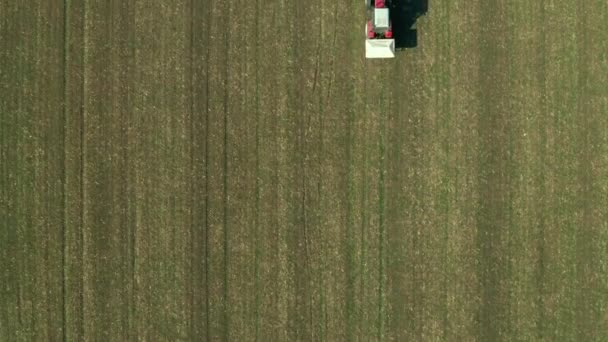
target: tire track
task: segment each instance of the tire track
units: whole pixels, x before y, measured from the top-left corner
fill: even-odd
[[[508,289],[504,282],[509,273],[508,262],[509,252],[507,242],[510,237],[508,229],[511,221],[510,199],[512,191],[510,187],[512,183],[510,172],[512,168],[510,145],[512,128],[507,113],[509,106],[507,99],[508,70],[509,66],[508,42],[503,42],[504,33],[508,32],[504,19],[506,14],[504,6],[492,1],[481,3],[480,65],[481,109],[479,119],[480,137],[479,172],[480,185],[479,189],[480,199],[477,219],[479,256],[480,260],[479,275],[481,282],[481,305],[479,309],[479,338],[483,340],[500,340],[500,336],[511,333],[510,323],[508,319],[509,304],[508,299]]]
[[[540,194],[547,194],[548,177],[546,177],[547,170],[546,166],[547,162],[547,148],[548,142],[547,131],[549,111],[547,101],[547,78],[546,73],[547,39],[546,32],[541,26],[539,41],[539,55],[540,65],[538,75],[538,80],[541,93],[540,102],[542,119],[539,124],[539,143],[540,165],[539,190]],[[542,340],[547,334],[546,312],[547,280],[546,263],[548,262],[546,241],[548,220],[547,213],[549,205],[546,197],[541,200],[540,211],[538,245],[539,262],[536,280],[539,288],[537,303],[539,309],[538,318],[538,337]],[[545,0],[541,0],[539,7],[539,19],[540,25],[545,25],[546,21],[546,5]]]
[[[190,5],[191,9],[190,55],[191,75],[191,144],[190,148],[191,158],[191,182],[192,192],[191,245],[192,254],[190,258],[191,272],[191,325],[190,338],[201,338],[205,340],[211,340],[210,277],[210,211],[210,157],[209,145],[210,141],[209,118],[211,110],[210,95],[210,40],[212,20],[211,12],[212,8],[197,1],[192,1]]]
[[[260,238],[261,222],[260,218],[261,200],[261,165],[260,161],[261,157],[260,149],[261,135],[261,123],[260,84],[261,81],[259,73],[261,68],[260,61],[260,43],[261,45],[260,35],[260,0],[255,0],[254,29],[254,41],[255,93],[254,97],[255,105],[255,199],[254,238],[255,247],[254,258],[255,296],[255,342],[260,341],[261,331],[261,317],[260,312],[261,308],[260,271],[261,245]]]
[[[230,323],[231,339],[240,340],[252,338],[256,328],[255,302],[256,298],[255,281],[255,270],[256,240],[255,236],[256,160],[256,139],[255,87],[255,38],[253,26],[255,22],[255,2],[240,1],[242,2],[231,7],[231,16],[236,23],[231,30],[230,61],[229,99],[228,136],[230,149],[228,154],[229,186],[228,200],[230,235],[230,264],[229,279]]]
[[[230,301],[229,292],[229,285],[228,281],[229,277],[230,259],[230,254],[228,216],[228,176],[229,172],[228,167],[228,129],[228,112],[229,80],[230,72],[229,74],[230,56],[229,52],[230,46],[230,30],[224,29],[224,67],[223,76],[224,82],[223,105],[223,121],[224,125],[223,136],[223,189],[223,219],[222,223],[223,227],[223,249],[224,253],[223,257],[224,267],[223,297],[225,302],[223,308],[223,325],[224,329],[223,336],[224,340],[230,340],[230,324],[231,318],[229,314]],[[224,10],[226,13],[226,22],[230,22],[231,13],[230,8],[230,2],[226,2]]]
[[[231,42],[221,41],[227,38],[228,33],[222,23],[227,22],[228,10],[228,3],[212,2],[208,14],[209,23],[208,60],[207,102],[208,108],[206,121],[208,125],[206,129],[208,138],[206,143],[207,163],[206,193],[207,199],[207,253],[208,271],[207,269],[209,324],[209,340],[223,340],[228,339],[229,300],[227,296],[229,292],[227,281],[228,277],[229,263],[228,256],[229,248],[226,244],[230,238],[225,231],[228,223],[227,193],[229,189],[227,164],[228,148],[225,144],[228,139],[228,99],[229,75],[226,57],[228,53],[227,48]]]
[[[596,304],[602,302],[600,275],[602,271],[600,261],[603,254],[596,241],[601,237],[601,210],[595,206],[602,201],[602,193],[600,180],[602,176],[601,169],[601,131],[604,115],[600,115],[599,107],[594,110],[595,102],[591,94],[597,93],[595,84],[601,84],[601,80],[607,77],[598,78],[593,71],[594,61],[599,59],[602,51],[589,39],[594,27],[602,26],[599,16],[591,14],[588,3],[577,3],[576,14],[577,21],[575,29],[577,37],[576,47],[577,53],[577,76],[576,83],[577,97],[576,110],[577,114],[576,141],[579,151],[577,158],[577,180],[579,184],[578,203],[584,207],[579,212],[576,225],[578,234],[576,241],[576,274],[578,286],[576,296],[576,328],[578,340],[599,340],[601,329],[597,328],[602,315],[601,305]]]
[[[529,17],[542,18],[540,3],[532,7],[522,4],[509,6],[510,27],[511,35],[518,38],[512,40],[511,53],[513,57],[509,64],[511,78],[509,87],[512,93],[510,103],[512,123],[510,148],[511,164],[511,190],[510,207],[511,213],[508,248],[511,254],[509,258],[509,275],[507,279],[510,305],[508,313],[513,332],[513,338],[527,340],[538,338],[539,330],[538,314],[540,309],[528,303],[537,303],[542,299],[541,281],[539,277],[539,264],[544,262],[545,252],[539,250],[539,245],[544,238],[542,233],[544,222],[543,195],[543,164],[538,162],[546,158],[542,151],[542,133],[539,129],[544,118],[543,107],[543,96],[541,80],[543,54],[539,54],[542,48],[541,35],[542,22],[538,21],[533,25],[523,26],[529,22]]]
[[[62,102],[63,106],[62,111],[62,136],[63,140],[61,149],[63,153],[61,177],[62,191],[62,209],[61,246],[61,258],[62,280],[61,288],[62,306],[62,318],[61,316],[62,325],[61,329],[63,342],[67,341],[67,314],[66,281],[67,275],[66,270],[67,266],[66,262],[67,232],[67,201],[68,197],[67,192],[67,174],[66,170],[67,158],[67,149],[68,101],[68,87],[69,35],[69,25],[68,8],[70,4],[70,0],[64,0],[62,9],[63,19],[63,56],[62,66],[63,78],[62,83],[63,97]]]
[[[194,62],[195,56],[195,16],[196,10],[194,4],[194,0],[190,0],[186,11],[189,13],[189,27],[188,31],[189,39],[188,65],[189,83],[189,103],[188,123],[189,157],[189,202],[188,206],[189,214],[189,252],[190,256],[188,262],[189,275],[187,283],[187,292],[189,296],[189,306],[188,321],[189,330],[188,335],[191,340],[197,336],[202,336],[202,332],[196,330],[195,323],[199,318],[195,316],[195,308],[197,305],[195,298],[195,279],[197,279],[194,266],[196,259],[192,256],[196,255],[197,245],[196,245],[198,237],[195,230],[195,207],[196,200],[195,200],[197,185],[195,174],[195,161],[194,150],[197,145],[195,137],[195,70]]]

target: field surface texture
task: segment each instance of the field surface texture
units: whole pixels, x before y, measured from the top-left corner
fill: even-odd
[[[364,0],[91,1],[0,0],[0,341],[174,341],[178,340],[207,341],[608,341],[608,19],[607,0],[511,0],[429,1],[427,14],[417,21],[418,47],[400,52],[393,60],[364,60]]]

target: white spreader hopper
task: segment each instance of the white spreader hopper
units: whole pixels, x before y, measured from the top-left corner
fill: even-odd
[[[394,39],[367,39],[365,45],[366,54],[366,58],[395,58],[395,46]]]

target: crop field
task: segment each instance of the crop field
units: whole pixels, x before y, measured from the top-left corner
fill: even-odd
[[[364,0],[174,0],[63,0],[0,0],[0,341],[179,341],[377,341],[608,341],[608,2],[604,0],[468,0],[404,0],[429,9],[417,22],[417,46],[400,52],[394,60],[364,59]]]

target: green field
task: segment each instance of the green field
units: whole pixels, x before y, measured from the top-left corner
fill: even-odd
[[[430,0],[428,14],[418,20],[418,45],[389,60],[364,60],[364,1],[294,0],[103,0],[0,0],[0,341],[125,341],[130,340],[255,341],[608,341],[608,2],[604,0],[478,0],[464,1]]]

